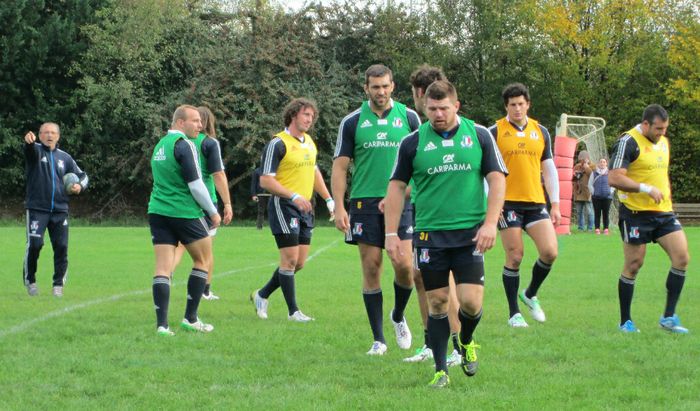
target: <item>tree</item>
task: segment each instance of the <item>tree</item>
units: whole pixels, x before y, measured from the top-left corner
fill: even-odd
[[[71,109],[79,77],[71,69],[72,65],[88,47],[87,38],[79,31],[82,25],[96,20],[95,13],[105,5],[106,0],[67,0],[63,1],[18,0],[4,3],[0,9],[0,63],[0,93],[3,97],[3,103],[0,107],[0,161],[4,178],[0,180],[0,193],[6,198],[16,198],[23,195],[23,158],[21,154],[21,137],[29,130],[37,131],[41,122],[52,121],[61,125],[64,138],[61,142],[62,147],[72,148],[75,141],[73,137],[74,113]]]

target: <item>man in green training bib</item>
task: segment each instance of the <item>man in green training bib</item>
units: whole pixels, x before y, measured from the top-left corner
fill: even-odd
[[[382,251],[384,244],[384,229],[383,200],[400,141],[421,124],[416,112],[391,98],[394,85],[391,69],[378,63],[366,69],[364,89],[368,97],[357,110],[351,113],[341,121],[335,150],[331,182],[336,208],[335,216],[336,228],[345,233],[347,243],[358,245],[363,273],[362,290],[363,298],[374,340],[367,355],[383,355],[387,349],[383,331],[383,296],[381,287]],[[413,289],[411,251],[411,238],[413,230],[411,207],[407,204],[398,230],[405,256],[393,261],[395,302],[390,315],[399,347],[403,349],[409,349],[412,341],[410,330],[404,318],[404,311]],[[347,189],[347,175],[352,161],[353,167],[349,207],[349,214],[345,207],[345,197]]]
[[[506,167],[494,141],[486,128],[458,115],[459,104],[454,86],[447,81],[436,81],[426,89],[426,115],[430,121],[401,141],[397,161],[387,190],[385,247],[392,261],[404,258],[398,235],[399,221],[404,204],[407,185],[413,178],[416,213],[414,236],[415,254],[428,298],[429,307],[428,330],[434,355],[436,373],[430,385],[436,388],[446,387],[449,383],[446,358],[447,344],[450,334],[448,311],[449,276],[452,271],[457,287],[461,327],[459,335],[463,370],[467,376],[474,376],[478,366],[476,350],[479,346],[473,341],[473,333],[481,318],[482,310],[484,275],[483,253],[493,247],[497,233],[496,227],[504,199]],[[484,178],[489,183],[488,199],[484,189]]]
[[[156,258],[156,263],[153,284],[153,298],[156,312],[157,326],[157,334],[165,336],[175,335],[168,327],[168,308],[170,296],[170,275],[175,257],[175,250],[178,243],[183,243],[193,261],[193,267],[188,280],[185,316],[180,327],[187,331],[202,332],[212,332],[214,326],[202,322],[197,315],[198,306],[206,285],[211,249],[210,225],[205,221],[204,211],[211,220],[211,229],[220,226],[221,218],[202,179],[196,145],[190,140],[196,138],[202,128],[200,115],[195,106],[182,105],[175,110],[170,131],[157,144],[152,154],[151,163],[153,178],[153,187],[148,207],[149,225]]]

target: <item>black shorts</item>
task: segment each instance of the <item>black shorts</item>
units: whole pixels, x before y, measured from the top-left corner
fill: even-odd
[[[510,228],[522,228],[526,229],[533,224],[541,220],[550,219],[550,216],[544,204],[536,204],[524,206],[505,204],[499,218],[498,225],[499,230],[502,230]]]
[[[349,219],[350,225],[350,229],[346,235],[345,242],[348,244],[355,244],[362,243],[377,247],[384,248],[385,240],[385,225],[384,214],[379,212],[377,206],[381,198],[375,198],[371,199],[351,199],[350,204],[350,214]],[[398,237],[402,240],[408,240],[412,238],[413,232],[413,213],[411,204],[407,203],[401,215],[398,230]],[[361,208],[358,208],[358,204],[362,204]]]
[[[619,226],[620,232],[623,242],[636,245],[646,244],[652,242],[657,242],[657,239],[670,233],[682,230],[681,224],[673,213],[635,212],[625,209],[621,205],[619,217]]]
[[[450,248],[416,248],[414,251],[415,265],[421,272],[426,292],[427,291],[443,288],[449,286],[449,275],[452,270],[456,284],[467,284],[484,285],[484,263],[483,254],[476,252],[475,244],[469,246]]]
[[[273,196],[268,205],[268,212],[270,227],[279,248],[291,247],[301,244],[310,244],[314,223],[314,219],[312,213],[303,213],[289,200]]]
[[[162,216],[158,214],[149,214],[149,224],[151,233],[152,241],[154,245],[166,244],[176,246],[181,243],[186,245],[209,236],[209,226],[203,217],[191,219]]]

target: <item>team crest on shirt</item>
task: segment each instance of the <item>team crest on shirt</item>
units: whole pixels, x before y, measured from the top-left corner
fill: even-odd
[[[355,223],[353,228],[352,230],[352,234],[354,235],[361,236],[363,232],[363,228],[362,227],[363,223]]]
[[[639,228],[637,227],[632,227],[630,228],[629,237],[632,238],[637,238],[637,240],[640,236]]]
[[[57,159],[57,167],[60,169],[64,169],[64,161],[59,159],[58,161]]]
[[[361,124],[360,128],[363,128],[372,127],[372,123],[368,120],[366,120]]]
[[[517,221],[517,216],[515,211],[511,210],[509,210],[507,216],[507,221],[509,222],[513,222]]]
[[[393,127],[396,128],[401,128],[403,125],[403,123],[401,119],[399,118],[395,118],[392,123]]]
[[[465,135],[460,144],[463,148],[471,148],[473,145],[473,141],[471,137],[467,135]]]
[[[294,217],[290,219],[290,228],[295,229],[299,227],[299,223],[298,218]]]
[[[419,258],[419,261],[422,263],[429,263],[430,261],[429,249],[425,248],[422,248],[421,251]]]
[[[538,140],[539,137],[536,131],[532,130],[534,131],[531,131],[530,135],[530,139],[534,140]]]

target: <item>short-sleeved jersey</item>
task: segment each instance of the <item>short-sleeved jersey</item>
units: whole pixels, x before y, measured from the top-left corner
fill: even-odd
[[[497,144],[509,172],[506,183],[505,203],[511,202],[545,204],[544,191],[541,180],[541,161],[553,158],[551,150],[551,139],[548,130],[533,119],[528,118],[525,127],[520,127],[510,122],[506,117],[499,120],[489,129]]]
[[[277,134],[265,147],[262,158],[262,175],[272,175],[283,186],[307,199],[311,199],[314,187],[317,149],[311,137],[304,132],[303,142],[294,137],[286,130]]]
[[[486,199],[484,187],[484,177],[491,172],[495,171],[507,174],[507,169],[494,141],[486,128],[460,116],[460,124],[451,131],[438,134],[429,123],[422,124],[418,131],[412,133],[401,142],[397,160],[391,179],[408,183],[413,177],[415,193],[416,221],[416,232],[425,232],[472,229],[483,221],[486,211]]]
[[[223,161],[221,157],[221,152],[218,140],[208,137],[205,133],[200,133],[197,138],[193,140],[198,151],[199,155],[200,166],[202,173],[202,178],[214,204],[217,202],[215,184],[212,174],[217,172],[224,171]]]
[[[665,198],[658,205],[647,193],[632,193],[618,190],[618,196],[622,204],[629,209],[635,211],[673,212],[671,197],[671,193],[668,170],[670,156],[668,139],[663,135],[657,143],[653,143],[642,134],[639,125],[623,135],[616,143],[613,149],[612,161],[610,169],[627,168],[627,177],[637,182],[651,185],[659,189]]]
[[[199,168],[199,160],[197,150],[193,142],[182,133],[178,131],[170,130],[157,144],[153,152],[151,160],[151,166],[153,178],[153,187],[148,207],[148,214],[157,214],[169,217],[184,218],[198,218],[204,216],[203,211],[190,192],[188,183],[202,177]]]
[[[420,125],[420,119],[416,112],[397,102],[392,101],[392,106],[380,118],[371,110],[369,102],[365,101],[360,108],[343,119],[340,125],[334,158],[345,156],[353,159],[354,165],[350,198],[380,198],[385,196],[391,171],[395,161],[400,141],[412,131],[416,130]]]

